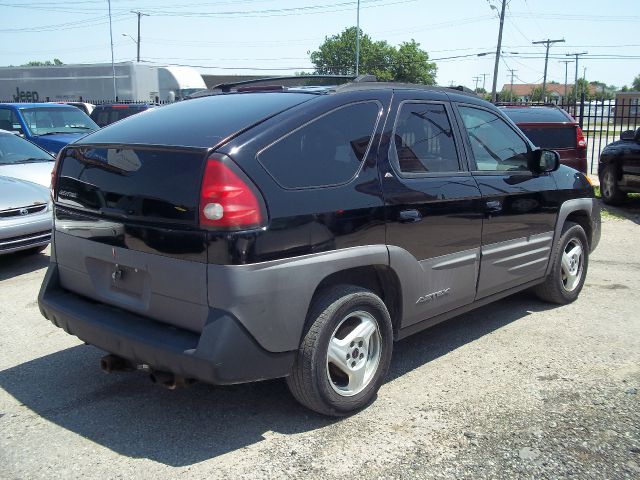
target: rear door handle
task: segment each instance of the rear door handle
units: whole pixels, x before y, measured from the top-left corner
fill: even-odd
[[[409,210],[405,210],[401,211],[399,216],[400,218],[400,223],[416,223],[422,220],[422,216],[418,210],[413,209]]]
[[[486,212],[489,213],[496,213],[501,211],[502,209],[502,202],[497,200],[493,200],[491,201],[487,201],[485,205]]]

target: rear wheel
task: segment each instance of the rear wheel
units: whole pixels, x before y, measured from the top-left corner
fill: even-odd
[[[567,222],[564,227],[555,256],[550,274],[543,283],[534,289],[537,296],[546,301],[559,304],[568,304],[577,299],[585,281],[588,265],[588,257],[589,253],[586,235],[582,227],[575,223]]]
[[[320,295],[311,307],[309,319],[311,323],[303,339],[294,363],[292,374],[287,379],[287,384],[294,397],[303,405],[322,414],[336,416],[346,415],[367,405],[372,401],[381,385],[389,366],[392,352],[392,325],[386,306],[378,296],[367,290],[356,286],[344,285],[331,288]]]
[[[606,165],[603,169],[600,186],[602,198],[605,204],[616,205],[624,201],[626,197],[626,193],[621,191],[618,185],[617,171],[615,165]]]

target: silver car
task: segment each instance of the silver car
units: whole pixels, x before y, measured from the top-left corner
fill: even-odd
[[[11,133],[0,132],[0,255],[25,250],[35,253],[43,250],[50,243],[52,223],[52,211],[50,207],[50,195],[48,187],[53,166],[53,157],[35,145]]]

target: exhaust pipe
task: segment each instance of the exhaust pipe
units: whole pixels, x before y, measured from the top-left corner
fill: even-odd
[[[107,373],[111,373],[115,371],[130,371],[135,370],[134,366],[130,361],[126,359],[113,354],[109,354],[102,357],[100,361],[100,367],[103,372]]]
[[[176,375],[170,372],[160,371],[153,371],[150,375],[150,379],[153,383],[161,386],[166,388],[170,390],[175,390],[176,388],[187,387],[196,383],[196,380]]]

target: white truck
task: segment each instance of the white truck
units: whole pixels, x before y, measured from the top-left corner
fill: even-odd
[[[130,62],[115,63],[115,77],[116,95],[114,95],[114,76],[111,64],[87,64],[33,67],[0,67],[0,101],[5,102],[85,101],[90,102],[115,101],[117,96],[117,101],[176,101],[192,93],[206,88],[205,82],[199,72],[190,67],[167,66]]]

